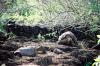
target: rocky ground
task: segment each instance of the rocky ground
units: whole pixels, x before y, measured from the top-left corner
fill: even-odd
[[[100,54],[100,51],[98,50],[96,50],[88,48],[82,48],[80,49],[76,47],[67,46],[63,45],[59,45],[55,42],[45,41],[40,41],[32,39],[28,39],[23,37],[19,37],[15,38],[9,39],[2,44],[0,46],[0,62],[1,66],[84,66],[86,62],[90,62],[93,61],[93,60],[96,56]],[[30,56],[21,56],[17,54],[16,56],[14,53],[18,48],[25,46],[23,47],[28,46],[33,46],[37,47],[35,48],[37,52],[32,52],[37,55],[32,56],[34,57]]]
[[[1,32],[0,33],[0,65],[3,66],[85,66],[86,63],[90,62],[92,63],[94,58],[100,55],[100,51],[95,49],[99,49],[99,46],[98,46],[94,49],[92,48],[95,44],[96,45],[97,38],[96,37],[97,34],[100,34],[98,31],[94,32],[90,31],[90,29],[88,25],[74,25],[70,26],[70,25],[64,27],[60,26],[56,26],[52,28],[48,29],[47,27],[42,27],[36,26],[32,27],[28,26],[21,26],[16,24],[12,22],[11,22],[6,25],[6,30],[8,33],[8,34],[9,35],[6,35]],[[69,46],[64,45],[60,45],[56,43],[58,39],[58,38],[63,32],[67,32],[65,31],[70,31],[74,33],[77,38],[79,47],[81,46],[81,48]],[[34,56],[24,56],[19,53],[15,53],[16,50],[22,47],[27,47],[29,46],[33,47],[34,51],[32,51],[33,55]],[[37,37],[40,33],[46,40],[40,41],[42,40],[32,39]],[[15,37],[15,35],[18,36],[25,36],[28,38],[22,37]],[[14,37],[11,36],[14,34]],[[12,33],[13,34],[9,34],[10,33]],[[33,38],[30,38],[31,37]]]

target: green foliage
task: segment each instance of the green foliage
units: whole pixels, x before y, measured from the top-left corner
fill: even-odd
[[[40,33],[38,36],[38,40],[41,41],[45,41],[45,39]]]
[[[9,20],[9,15],[5,13],[1,14],[0,15],[0,31],[6,32],[5,31],[5,23],[8,18]]]
[[[16,35],[11,32],[6,34],[10,37],[8,39],[15,37]]]
[[[100,5],[99,0],[91,0],[91,7],[93,12],[95,12],[99,13],[100,11]]]
[[[37,38],[35,38],[36,39],[40,41],[45,41],[45,40],[52,39],[53,37],[57,37],[55,32],[49,33],[45,35],[42,35],[40,33]],[[33,38],[34,38],[34,37]]]
[[[94,66],[100,66],[100,56],[98,55],[99,56],[95,59],[94,60],[95,62],[91,65]]]
[[[86,62],[85,66],[91,66],[92,62]]]
[[[47,38],[48,37],[57,37],[55,32],[51,32],[53,33],[49,33],[45,35],[44,36],[46,40]]]
[[[4,31],[4,27],[2,23],[0,23],[0,31]]]
[[[4,21],[5,23],[7,19],[12,19],[18,22],[19,23],[21,23],[27,25],[31,25],[31,26],[35,24],[45,24],[51,27],[58,24],[64,25],[71,24],[71,25],[77,23],[89,23],[90,25],[90,29],[93,31],[99,30],[100,28],[100,27],[98,27],[100,24],[100,1],[98,0],[73,0],[75,1],[71,0],[49,0],[51,1],[45,0],[5,0],[3,1],[5,2],[1,3],[0,4],[4,5],[1,7],[5,9],[3,12],[0,10],[0,28],[1,32],[3,29]]]
[[[100,39],[98,39],[97,44],[100,44]]]

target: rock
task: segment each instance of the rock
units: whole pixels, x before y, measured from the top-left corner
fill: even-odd
[[[62,65],[60,66],[81,66],[81,64],[80,60],[79,60],[76,58],[71,56],[67,56],[67,58],[61,57],[64,55],[60,55],[59,58],[55,57],[54,59],[53,57],[53,64],[57,64],[57,66],[58,66]],[[59,65],[59,64],[60,64],[60,65]]]
[[[87,60],[88,63],[89,62],[93,60],[95,56],[96,57],[98,54],[99,52],[100,54],[100,52],[95,51],[91,50],[86,50],[81,49],[77,50],[74,50],[73,53],[72,51],[70,55],[76,58],[78,58],[78,61],[79,59],[82,64],[83,66]]]
[[[14,56],[13,52],[12,52],[5,50],[0,50],[0,61],[8,61],[9,59],[10,57],[10,59],[14,58]]]
[[[8,35],[7,37],[6,33],[0,31],[0,44],[2,44],[8,39]]]
[[[17,53],[22,55],[23,56],[33,56],[33,57],[37,55],[37,51],[35,46],[28,46],[26,47],[22,47],[15,51],[14,53],[16,56]]]
[[[45,54],[47,50],[47,48],[43,46],[39,46],[41,47],[37,48],[38,53],[41,54]]]
[[[62,64],[68,64],[68,66],[71,66],[69,65],[74,66],[82,66],[80,60],[76,59],[78,58],[72,57],[69,56],[68,58],[64,59],[59,59],[59,63]]]
[[[6,50],[13,51],[17,50],[19,47],[18,45],[14,44],[10,44],[6,43],[8,44],[4,44],[0,46],[0,49]]]
[[[64,52],[62,50],[55,48],[53,52],[58,54],[62,54]]]
[[[31,27],[31,26],[20,25],[15,22],[17,21],[10,21],[12,20],[8,21],[8,23],[6,25],[6,32],[10,33],[11,32],[17,36],[24,36],[29,38],[33,36],[35,37],[39,34],[41,29],[40,26],[35,26]]]
[[[17,36],[22,36],[30,38],[30,37],[34,38],[32,37],[36,38],[38,38],[36,37],[40,34],[42,35],[46,35],[46,34],[51,32],[52,31],[47,28],[49,27],[44,27],[43,25],[43,27],[39,25],[29,26],[17,24],[16,21],[13,21],[12,20],[8,21],[9,22],[5,25],[6,27],[6,32],[10,33],[11,32]]]
[[[17,63],[14,61],[9,61],[5,63],[6,65],[7,66],[17,66]]]
[[[79,50],[75,50],[71,52],[71,56],[73,56],[77,58],[79,57],[77,56],[81,56],[79,55],[84,56],[91,55],[91,56],[95,56],[99,54],[100,54],[100,52],[99,51],[91,50],[77,49]],[[89,56],[88,56],[88,57],[89,57]]]
[[[68,31],[66,32],[65,32],[61,35],[59,37],[57,42],[58,44],[62,44],[68,46],[78,46],[77,39],[76,37],[72,32]]]
[[[65,52],[70,52],[79,48],[75,47],[71,47],[67,46],[61,46],[63,47],[59,47],[57,48]]]
[[[82,62],[81,64],[80,60],[77,60],[79,59],[72,57],[74,58],[69,59],[68,64],[74,66],[82,66]]]
[[[48,56],[44,57],[37,57],[34,62],[38,65],[44,66],[48,66],[48,65],[52,64],[52,57]]]

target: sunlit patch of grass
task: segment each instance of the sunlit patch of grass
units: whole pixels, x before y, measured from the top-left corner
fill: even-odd
[[[17,14],[15,14],[9,17],[15,20],[18,22],[20,22],[20,21],[24,22],[25,25],[31,25],[35,23],[33,22],[37,22],[37,23],[41,21],[42,20],[44,20],[43,16],[37,15],[39,14],[27,16],[21,16]]]

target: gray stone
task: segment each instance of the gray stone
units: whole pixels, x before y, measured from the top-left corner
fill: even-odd
[[[28,46],[26,47],[22,47],[17,50],[14,52],[15,54],[18,53],[22,55],[23,56],[36,56],[37,55],[37,51],[35,47],[36,46]]]
[[[62,54],[64,52],[62,50],[55,48],[53,52],[58,54]]]

